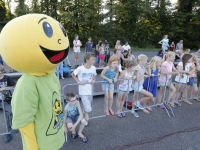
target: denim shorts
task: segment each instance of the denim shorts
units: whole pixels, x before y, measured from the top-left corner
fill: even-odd
[[[166,82],[168,83],[161,81],[159,81],[159,85],[162,86],[168,85],[167,86],[169,85],[169,81]]]
[[[139,86],[139,89],[138,86],[132,86],[132,88],[134,91],[135,92],[140,92],[143,88],[143,86]]]
[[[102,83],[102,90],[105,91],[110,90],[114,90],[114,84],[106,83]]]
[[[190,77],[189,79],[189,83],[188,81],[187,85],[191,85],[192,87],[192,85],[197,83],[196,80],[196,78],[194,77]]]
[[[129,91],[126,91],[118,90],[118,94],[129,94]]]
[[[73,123],[71,124],[75,124],[79,117],[79,115],[72,117],[67,117],[66,122],[66,124]]]

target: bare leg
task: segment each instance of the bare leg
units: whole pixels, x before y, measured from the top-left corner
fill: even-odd
[[[70,130],[73,124],[72,123],[68,123],[70,124],[67,124],[68,130]],[[76,134],[76,132],[74,128],[72,131],[72,134]]]
[[[113,90],[109,90],[108,93],[109,97],[108,100],[109,98],[108,104],[109,110],[112,111],[113,97]]]
[[[86,120],[84,118],[79,122],[81,123],[78,131],[78,135],[82,138],[84,138],[84,134],[83,136],[82,132],[85,126]]]
[[[117,113],[120,113],[121,111],[121,103],[123,100],[123,94],[118,94],[117,107]]]
[[[164,92],[164,88],[166,88],[164,86],[160,86],[160,90],[158,94],[157,100],[157,104],[161,104],[161,100]]]
[[[125,94],[123,94],[123,95],[120,106],[120,112],[122,112],[123,106],[127,95]]]

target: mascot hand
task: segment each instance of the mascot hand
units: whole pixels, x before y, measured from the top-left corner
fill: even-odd
[[[36,139],[34,128],[34,123],[32,123],[34,122],[30,123],[24,127],[19,129],[21,132],[25,140],[27,147],[28,150],[39,150],[38,145]]]

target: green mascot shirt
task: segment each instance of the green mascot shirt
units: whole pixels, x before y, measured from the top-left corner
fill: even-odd
[[[38,145],[40,150],[56,150],[62,147],[64,140],[63,116],[62,105],[60,94],[61,93],[60,89],[60,85],[58,80],[55,75],[55,72],[47,76],[36,76],[28,74],[24,74],[18,81],[13,95],[12,102],[12,110],[13,114],[12,127],[14,129],[18,129],[23,127],[32,122],[36,123],[35,124],[35,133]],[[23,141],[23,145],[24,149],[28,149],[27,148],[24,140],[22,136]]]

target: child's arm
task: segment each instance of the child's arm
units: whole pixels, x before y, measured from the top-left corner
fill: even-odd
[[[183,73],[191,74],[190,73],[190,71],[187,71],[183,70],[182,66],[180,65],[177,66],[178,72]],[[177,71],[175,67],[174,66],[173,69],[176,73]]]
[[[160,70],[161,74],[167,74],[165,75],[170,74],[177,74],[177,72],[166,72],[165,70],[166,66],[162,65],[161,66],[161,72]],[[176,69],[173,65],[172,70],[174,67],[175,71]]]
[[[79,101],[77,101],[79,114],[78,120],[76,122],[72,127],[71,129],[70,127],[70,131],[71,131],[76,128],[76,127],[83,118],[83,113],[81,109]]]
[[[105,74],[109,69],[108,65],[107,67],[105,67],[101,73],[101,75],[99,75],[110,83],[112,83],[112,79],[107,78],[105,75]]]
[[[127,61],[125,60],[129,60],[129,56],[128,58],[124,58],[124,55],[122,53],[121,56],[122,60]]]
[[[116,74],[114,78],[114,82],[117,82],[118,77],[119,73],[119,69],[116,73]]]
[[[81,85],[84,85],[84,83],[79,80],[74,73],[73,71],[71,75],[77,83]]]
[[[96,76],[97,75],[93,76],[93,81],[92,79],[91,84],[94,84],[96,80]]]
[[[144,78],[149,76],[147,75],[145,75],[139,76],[139,72],[140,71],[136,70],[136,81],[138,82],[142,80]]]
[[[65,107],[64,110],[64,131],[67,132],[68,131],[66,123],[67,113],[67,107]]]

